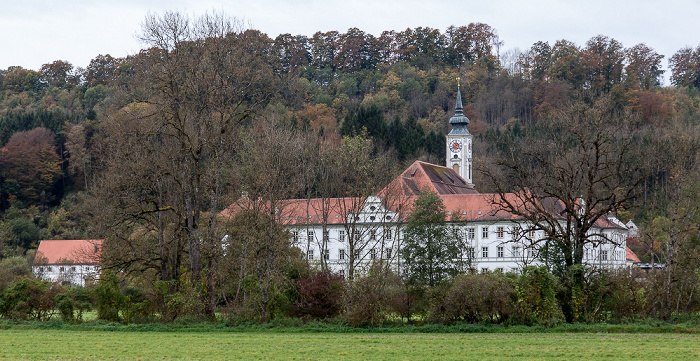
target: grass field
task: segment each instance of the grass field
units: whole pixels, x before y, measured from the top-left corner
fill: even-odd
[[[128,332],[0,329],[0,360],[50,359],[55,360],[120,360],[193,359],[212,360],[225,359],[270,360],[398,360],[419,359],[446,360],[497,359],[589,359],[671,360],[676,359],[693,360],[700,359],[700,336],[683,334],[602,334],[598,333],[516,334],[306,334],[199,332]]]

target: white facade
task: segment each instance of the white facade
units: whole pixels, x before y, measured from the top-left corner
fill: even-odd
[[[464,253],[463,258],[468,268],[463,271],[492,272],[497,271],[519,273],[523,267],[531,265],[538,266],[544,264],[540,258],[539,249],[533,242],[542,239],[544,235],[542,231],[531,231],[524,234],[517,230],[527,229],[525,224],[509,221],[469,222],[453,225],[461,230]],[[322,242],[323,230],[321,225],[289,226],[294,235],[294,244],[301,249],[309,260],[320,267],[323,258],[329,269],[338,274],[344,275],[348,274],[350,252],[346,225],[336,224],[326,226],[327,234],[326,242]],[[372,263],[381,260],[389,262],[394,271],[401,273],[400,250],[403,238],[402,224],[361,223],[356,225],[358,234],[364,247],[357,253],[355,270],[361,273],[367,270]],[[616,242],[603,242],[597,246],[587,245],[584,250],[584,264],[588,267],[613,268],[626,266],[626,248],[625,244],[626,230],[620,229],[595,229]]]
[[[37,265],[33,266],[33,272],[35,277],[53,282],[57,282],[63,284],[70,284],[74,285],[85,286],[86,281],[93,281],[99,279],[100,267],[96,265],[70,264],[47,264],[45,265]]]

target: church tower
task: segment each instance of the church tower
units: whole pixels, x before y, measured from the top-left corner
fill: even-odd
[[[458,90],[454,116],[451,117],[449,121],[452,127],[451,131],[446,137],[446,144],[447,148],[446,157],[446,167],[451,167],[464,179],[473,187],[472,176],[472,140],[473,136],[468,132],[467,125],[471,122],[463,113],[461,93],[458,78]]]

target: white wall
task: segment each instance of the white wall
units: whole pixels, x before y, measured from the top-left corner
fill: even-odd
[[[53,282],[69,283],[75,285],[84,286],[86,279],[98,279],[99,277],[100,270],[99,266],[93,265],[63,264],[59,265],[53,264],[45,265],[33,266],[33,272],[35,277]]]
[[[499,222],[471,222],[459,227],[463,230],[465,246],[473,248],[475,257],[470,259],[472,268],[480,272],[486,271],[518,272],[525,266],[543,264],[538,259],[538,249],[531,245],[531,241],[541,239],[543,235],[542,231],[535,231],[519,238],[512,233],[518,224],[508,221]],[[373,260],[371,251],[375,249],[375,259],[380,257],[380,250],[384,252],[381,257],[390,261],[396,270],[400,272],[400,249],[402,238],[401,225],[385,225],[368,223],[357,226],[365,229],[361,234],[362,239],[369,244],[360,256],[361,260],[358,271],[362,272]],[[593,267],[620,267],[626,264],[625,230],[602,230],[606,237],[616,240],[617,246],[609,242],[603,242],[595,248],[588,244],[584,251],[584,264]],[[347,242],[347,231],[343,225],[327,225],[328,237],[325,247],[328,251],[327,262],[331,270],[342,275],[347,274],[349,248]],[[295,245],[317,265],[325,254],[321,247],[323,234],[321,225],[289,226],[290,231],[296,232]],[[391,229],[391,239],[382,239],[383,229]],[[474,229],[474,238],[469,238],[469,228]],[[341,232],[345,233],[345,241],[341,241]],[[390,250],[390,258],[387,258],[387,250]],[[373,229],[376,233],[372,240]],[[484,229],[488,230],[484,238]],[[342,259],[341,249],[345,253]]]

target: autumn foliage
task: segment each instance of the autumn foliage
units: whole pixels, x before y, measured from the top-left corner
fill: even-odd
[[[46,128],[37,128],[32,130],[15,133],[0,151],[0,166],[3,172],[10,196],[18,198],[32,203],[45,202],[47,195],[51,195],[51,189],[61,174],[60,160],[54,142],[55,134]]]

